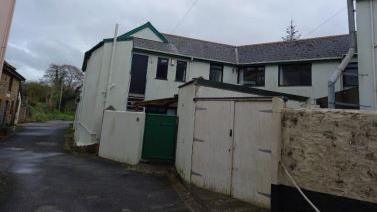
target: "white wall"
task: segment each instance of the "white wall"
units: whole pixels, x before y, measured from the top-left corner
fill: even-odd
[[[177,58],[162,57],[165,58],[169,58],[168,75],[166,80],[156,79],[157,66],[159,57],[155,55],[148,54],[149,59],[148,61],[147,78],[145,95],[145,99],[148,100],[166,98],[172,97],[176,94],[178,94],[178,87],[184,83],[175,81],[176,73],[177,62]],[[182,59],[178,59],[187,62],[186,81],[188,81],[191,79],[189,73],[190,65],[190,61]],[[171,62],[172,58],[174,61],[173,66]]]
[[[261,87],[257,87],[257,88],[290,94],[299,95],[309,97],[312,99],[315,99],[327,96],[328,94],[328,80],[331,75],[339,64],[341,61],[325,61],[321,62],[312,62],[312,86],[279,86],[279,65],[266,65],[265,70],[265,86]],[[336,89],[338,92],[341,88],[341,80],[339,80],[336,85]],[[242,77],[241,82],[242,84]]]
[[[186,59],[182,59],[162,56],[160,57],[169,59],[168,74],[167,80],[156,79],[156,75],[158,60],[159,56],[150,54],[143,54],[149,57],[147,73],[147,79],[145,97],[146,100],[159,99],[164,98],[168,98],[172,97],[178,93],[178,87],[184,83],[175,81],[176,74],[177,60],[187,61],[186,82],[190,81],[194,78],[201,77],[205,79],[209,79],[210,63],[203,62],[197,61],[191,61]],[[223,79],[224,83],[237,84],[237,71],[230,66],[224,66],[224,74]],[[174,60],[173,65],[170,61]]]
[[[376,68],[377,54],[375,46],[377,39],[377,1],[365,0],[363,1],[357,1],[357,27],[358,49],[359,71],[359,92],[360,104],[366,106],[372,106],[370,107],[361,107],[361,109],[372,110],[377,110],[377,102],[376,83],[377,79]]]
[[[8,38],[10,30],[12,19],[14,10],[15,0],[0,0],[0,78],[3,65],[6,47],[7,46]]]
[[[146,28],[142,30],[131,35],[134,37],[150,40],[161,42],[163,41],[153,32],[153,31],[148,28]]]
[[[105,95],[107,88],[107,83],[109,74],[110,58],[112,47],[112,43],[105,43],[103,46],[93,52],[88,62],[83,88],[75,122],[76,126],[75,141],[78,146],[98,143],[101,136],[101,132],[103,113],[105,106]],[[110,83],[112,87],[108,95],[108,101],[107,105],[112,106],[117,110],[125,110],[128,93],[130,74],[131,61],[132,41],[118,42],[114,62],[111,81]]]
[[[179,89],[178,106],[177,112],[178,120],[177,142],[176,151],[176,162],[175,160],[176,169],[180,176],[187,182],[191,182],[191,163],[192,147],[193,139],[194,125],[195,105],[193,99],[195,96],[196,86],[190,85]]]
[[[132,165],[137,165],[141,158],[143,140],[143,136],[145,123],[145,113],[128,112],[120,111],[105,111],[102,130],[101,137],[99,152],[99,156],[105,158],[120,162],[125,163]]]

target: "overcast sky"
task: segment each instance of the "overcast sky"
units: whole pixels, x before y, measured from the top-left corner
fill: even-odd
[[[152,23],[159,31],[224,43],[237,45],[276,41],[280,41],[291,18],[295,21],[301,34],[305,37],[313,37],[348,33],[347,21],[346,0],[224,0],[199,0],[176,30],[171,31],[196,0],[17,0],[6,58],[23,75],[29,80],[38,80],[50,63],[65,64],[71,64],[81,68],[84,52],[103,39],[112,36],[115,23],[120,23],[120,33],[124,33],[148,21]]]

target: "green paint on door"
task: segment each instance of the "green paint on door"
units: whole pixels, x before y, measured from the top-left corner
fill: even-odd
[[[173,161],[175,156],[175,144],[176,140],[177,120],[177,116],[172,116],[153,114],[147,114],[146,116],[144,134],[143,143],[142,158],[146,160],[154,160],[169,161]]]

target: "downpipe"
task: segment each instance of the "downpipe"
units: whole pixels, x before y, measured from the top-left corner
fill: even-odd
[[[351,39],[350,44],[350,48],[344,59],[343,59],[341,63],[336,69],[331,76],[328,81],[328,108],[330,108],[334,109],[336,106],[336,95],[335,91],[336,83],[339,79],[348,65],[350,63],[356,52],[357,47],[356,38],[355,14],[354,0],[347,0],[348,8],[349,31]]]

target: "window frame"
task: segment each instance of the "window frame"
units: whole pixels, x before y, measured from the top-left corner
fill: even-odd
[[[184,60],[177,60],[176,63],[175,81],[178,82],[186,82],[187,74],[188,62]],[[179,66],[178,64],[180,63],[184,63],[185,65],[185,69],[183,75],[183,79],[181,80],[182,79],[177,79],[178,68]]]
[[[246,66],[240,67],[240,71],[237,73],[239,74],[238,79],[239,83],[241,83],[240,76],[242,70],[242,86],[253,87],[265,87],[266,83],[266,66],[262,65],[253,65],[251,66]],[[249,84],[245,84],[245,70],[249,68],[253,68],[254,69],[253,71],[257,72],[256,75],[257,79],[255,80],[256,84],[254,85]],[[263,72],[263,83],[259,84],[258,83],[258,72]]]
[[[169,63],[170,59],[168,58],[162,57],[158,57],[156,72],[156,74],[155,79],[162,80],[168,80]],[[162,61],[163,60],[167,60],[166,67],[166,74],[165,78],[163,77],[159,77],[158,75],[160,68],[160,61]]]
[[[224,65],[219,63],[210,63],[209,78],[210,81],[218,82],[223,83],[224,69]],[[214,66],[222,67],[221,68],[221,81],[216,81],[211,79],[211,74],[213,69],[211,68]]]
[[[281,87],[312,87],[313,82],[312,67],[312,63],[289,63],[287,64],[279,64],[278,69],[278,86]],[[283,66],[287,66],[285,65],[309,65],[310,67],[310,84],[306,85],[302,84],[296,84],[286,85],[282,84],[281,79],[281,75],[283,70]]]

